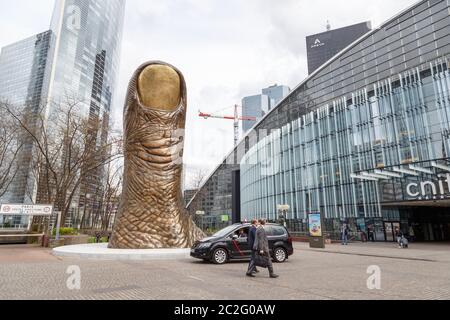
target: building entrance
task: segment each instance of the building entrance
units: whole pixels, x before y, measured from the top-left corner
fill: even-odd
[[[422,241],[429,242],[433,241],[437,242],[442,241],[450,241],[450,207],[435,205],[433,206],[428,206],[406,207],[400,209],[402,220],[408,220],[409,230],[402,230],[405,232],[416,241]]]
[[[385,238],[387,242],[392,242],[397,241],[395,233],[396,231],[396,229],[400,229],[400,223],[398,222],[384,222],[384,224]]]

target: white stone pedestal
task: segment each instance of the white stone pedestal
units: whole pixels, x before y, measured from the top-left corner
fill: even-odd
[[[112,260],[137,261],[160,260],[182,259],[186,259],[190,258],[190,249],[113,249],[109,249],[107,243],[100,244],[89,244],[65,246],[53,249],[52,253],[54,256],[85,259],[100,260]]]

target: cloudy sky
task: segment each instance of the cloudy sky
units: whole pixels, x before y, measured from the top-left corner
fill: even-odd
[[[185,162],[191,168],[212,169],[233,146],[233,122],[222,120],[205,120],[197,117],[198,111],[211,112],[222,110],[221,114],[233,114],[232,106],[241,101],[242,97],[260,93],[261,88],[277,83],[287,85],[293,88],[307,76],[307,70],[305,36],[325,31],[326,20],[335,28],[370,20],[375,27],[418,0],[226,0],[127,0],[121,67],[119,78],[119,89],[116,94],[115,113],[116,122],[120,124],[122,107],[128,80],[136,67],[146,60],[154,59],[167,61],[177,66],[186,76],[189,92],[189,110]],[[0,0],[0,47],[47,29],[50,21],[54,0]]]

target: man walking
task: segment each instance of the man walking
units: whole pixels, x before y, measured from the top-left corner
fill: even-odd
[[[260,219],[262,220],[259,220],[259,226],[256,232],[256,236],[255,241],[253,248],[256,253],[256,254],[265,255],[268,259],[268,268],[270,276],[270,278],[278,278],[279,276],[275,274],[273,268],[272,259],[270,255],[269,246],[268,240],[266,232],[264,228],[266,222],[264,219]]]
[[[251,223],[252,223],[251,228],[250,226],[248,237],[248,241],[249,247],[251,251],[251,259],[249,263],[248,268],[246,275],[250,277],[255,277],[254,274],[259,272],[256,267],[254,262],[255,258],[256,251],[253,249],[256,237],[256,235],[258,224],[257,220],[253,219]]]

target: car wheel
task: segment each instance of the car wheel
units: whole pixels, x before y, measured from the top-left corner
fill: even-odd
[[[228,258],[228,253],[225,249],[221,248],[218,248],[213,252],[212,261],[215,264],[224,264],[227,262]]]
[[[274,258],[275,262],[280,263],[282,263],[286,261],[287,259],[287,253],[285,249],[281,247],[279,247],[274,250]]]

